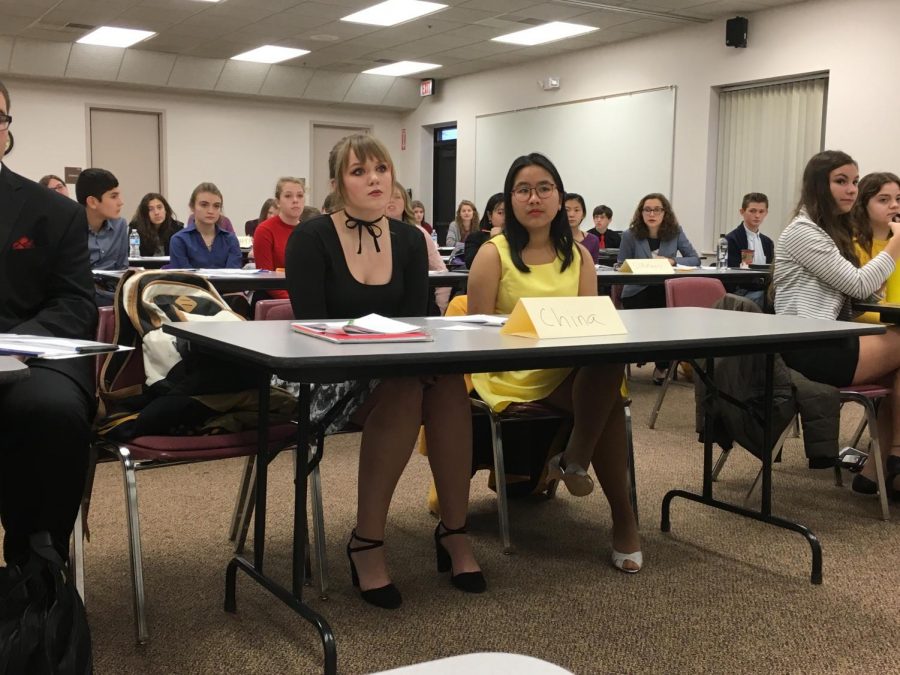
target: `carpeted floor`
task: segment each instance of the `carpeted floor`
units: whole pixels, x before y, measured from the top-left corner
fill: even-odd
[[[556,499],[517,500],[510,507],[515,555],[501,555],[493,496],[482,473],[473,480],[470,526],[490,590],[477,598],[462,594],[436,573],[431,535],[435,522],[424,506],[429,477],[426,459],[415,453],[395,495],[386,536],[392,573],[405,598],[403,608],[391,613],[364,605],[350,584],[344,548],[354,517],[358,435],[330,438],[322,468],[331,588],[328,601],[310,593],[311,605],[327,617],[336,633],[340,673],[372,672],[451,655],[486,650],[533,654],[577,673],[670,672],[897,672],[900,643],[900,510],[894,505],[891,523],[879,520],[877,502],[834,486],[831,471],[807,470],[800,440],[788,440],[784,461],[775,467],[775,513],[810,526],[823,542],[824,586],[809,584],[810,549],[801,537],[682,500],[674,501],[672,533],[659,532],[659,506],[664,493],[675,486],[699,489],[702,448],[694,439],[692,390],[682,384],[671,387],[655,430],[647,429],[647,417],[656,393],[646,369],[634,371],[632,384],[638,488],[646,569],[629,577],[609,566],[609,516],[601,494],[578,500],[561,490]],[[314,629],[242,575],[238,577],[238,614],[229,616],[222,609],[225,566],[230,556],[226,533],[242,463],[229,461],[139,473],[144,561],[151,641],[144,647],[135,646],[121,476],[115,463],[99,466],[92,510],[92,541],[86,545],[87,608],[93,630],[96,673],[314,673],[321,669],[320,645]],[[290,545],[290,457],[285,454],[274,463],[270,476],[268,570],[287,582]],[[740,449],[734,453],[715,488],[718,496],[739,502],[756,473],[759,463]],[[856,416],[847,411],[844,427],[848,435]]]

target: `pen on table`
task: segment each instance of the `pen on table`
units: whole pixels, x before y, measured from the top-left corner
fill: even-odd
[[[107,345],[91,345],[75,346],[75,353],[99,353],[117,351],[118,347],[115,345]]]

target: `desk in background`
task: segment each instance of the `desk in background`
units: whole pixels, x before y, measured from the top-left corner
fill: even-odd
[[[203,273],[198,275],[209,280],[220,293],[230,293],[261,290],[286,290],[287,286],[284,272],[257,271],[259,272],[248,271],[242,274],[235,271],[231,273],[216,274],[212,273]],[[123,270],[96,270],[92,272],[96,282],[114,289],[124,272]]]
[[[900,304],[888,303],[854,302],[852,307],[856,310],[863,312],[874,312],[879,314],[882,323],[891,324],[900,324]]]
[[[263,572],[265,542],[267,467],[270,460],[266,432],[270,374],[304,383],[333,382],[354,379],[574,366],[668,359],[696,359],[743,354],[766,354],[766,447],[771,447],[775,440],[771,431],[774,354],[786,348],[801,349],[836,342],[846,336],[881,333],[885,329],[877,325],[817,320],[743,312],[728,312],[726,318],[721,310],[693,308],[631,310],[619,314],[629,333],[601,338],[537,340],[499,334],[499,329],[485,328],[475,331],[441,331],[439,323],[419,318],[402,320],[426,326],[434,335],[434,342],[337,345],[296,334],[287,321],[166,324],[163,330],[191,342],[192,347],[256,369],[260,376],[260,430],[257,463],[253,561],[237,555],[226,570],[226,610],[235,611],[236,572],[239,568],[314,625],[319,632],[325,652],[325,672],[336,673],[336,650],[333,633],[325,620],[303,603],[302,592],[305,579],[304,556],[307,523],[306,500],[308,466],[302,460],[296,463],[292,579],[290,592]],[[716,500],[713,495],[711,427],[706,429],[704,449],[702,494],[676,489],[666,494],[662,505],[661,530],[670,531],[670,501],[680,497],[804,535],[812,550],[812,583],[821,583],[821,548],[815,535],[805,526],[771,515],[771,453],[763,453],[762,501],[759,512]],[[298,447],[307,448],[310,442],[309,387],[300,387]]]

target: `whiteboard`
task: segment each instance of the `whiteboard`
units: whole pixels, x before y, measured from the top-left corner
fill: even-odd
[[[671,198],[674,143],[675,86],[575,102],[486,115],[476,117],[476,202],[480,212],[491,195],[502,191],[507,171],[516,157],[533,152],[545,154],[559,170],[566,191],[582,194],[588,210],[581,229],[593,228],[592,213],[594,206],[607,204],[614,212],[612,230],[626,230],[639,201],[647,193],[660,192]]]

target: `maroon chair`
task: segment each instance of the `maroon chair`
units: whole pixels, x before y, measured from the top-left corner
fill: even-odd
[[[667,307],[703,307],[710,308],[720,299],[726,295],[725,287],[718,279],[702,277],[676,277],[671,279],[666,279],[664,283]],[[656,401],[650,413],[648,425],[650,429],[654,428],[663,401],[669,386],[677,371],[678,361],[673,360],[670,365]]]
[[[257,430],[209,436],[142,436],[121,444],[99,437],[95,442],[96,448],[111,452],[122,464],[125,491],[130,553],[136,635],[138,643],[145,643],[149,637],[147,622],[136,474],[141,470],[214,460],[253,456],[257,453]],[[141,386],[145,380],[140,350],[135,350],[136,358],[132,358],[116,379],[116,389]],[[277,451],[289,447],[295,443],[297,431],[295,423],[273,425],[269,430],[269,451]],[[115,343],[115,320],[113,308],[101,308],[97,341]]]

